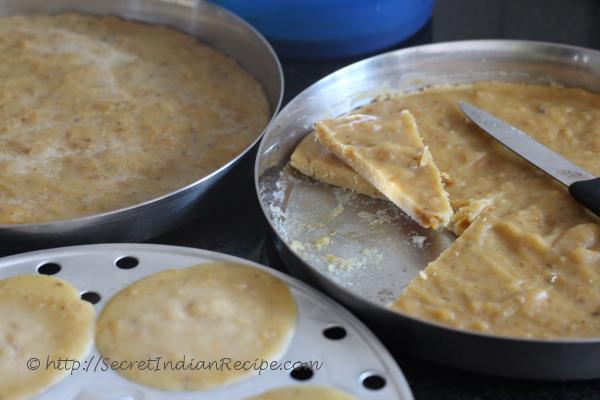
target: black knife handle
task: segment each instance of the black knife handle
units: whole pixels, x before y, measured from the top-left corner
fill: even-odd
[[[600,217],[600,177],[588,180],[575,182],[569,186],[569,193],[579,202],[595,214]]]

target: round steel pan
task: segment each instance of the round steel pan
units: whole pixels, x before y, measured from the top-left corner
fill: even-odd
[[[422,321],[389,309],[385,305],[399,294],[409,281],[452,241],[442,235],[421,230],[405,217],[390,214],[389,206],[375,200],[340,201],[340,190],[294,176],[286,166],[292,150],[317,120],[346,113],[355,108],[373,101],[378,95],[419,89],[432,84],[466,83],[479,80],[493,80],[536,83],[552,82],[600,92],[600,51],[554,44],[522,41],[487,40],[443,43],[404,49],[373,57],[339,70],[309,87],[285,107],[271,123],[258,150],[255,172],[256,186],[261,206],[275,233],[277,248],[284,261],[295,274],[313,282],[361,316],[393,349],[425,359],[478,372],[503,376],[537,379],[584,379],[600,377],[600,339],[537,340],[503,337],[453,329],[434,323]],[[374,247],[386,255],[357,272],[332,272],[309,255],[288,231],[290,220],[299,219],[301,224],[310,219],[325,218],[323,211],[335,206],[336,198],[342,206],[333,211],[337,219],[335,229],[345,230],[346,236],[336,244],[338,253],[351,253],[355,250],[347,244],[354,240],[357,248]],[[405,220],[386,231],[376,233],[370,225],[356,220],[361,207],[370,207],[369,212],[384,211],[391,218]],[[401,239],[422,238],[435,244],[423,250],[410,246],[410,240],[389,240],[397,237]]]
[[[272,117],[276,114],[280,106],[283,93],[283,75],[277,56],[264,38],[247,23],[221,8],[206,2],[178,0],[112,0],[94,1],[72,0],[22,0],[18,1],[0,0],[0,15],[52,14],[66,12],[78,12],[99,15],[115,15],[132,20],[169,26],[187,33],[224,52],[236,60],[262,84],[269,102]],[[142,241],[180,225],[194,211],[209,208],[216,199],[249,173],[262,132],[257,132],[255,141],[234,158],[209,175],[175,191],[145,202],[109,212],[80,218],[37,224],[0,224],[0,244],[7,246],[27,246],[119,241]]]

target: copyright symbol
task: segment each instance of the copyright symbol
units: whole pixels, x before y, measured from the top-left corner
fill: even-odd
[[[32,357],[34,358],[30,358],[27,362],[27,368],[32,371],[33,371],[37,370],[40,366],[40,361],[38,358]]]

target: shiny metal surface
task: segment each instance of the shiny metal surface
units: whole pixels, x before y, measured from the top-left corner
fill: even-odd
[[[219,7],[203,1],[171,0],[112,0],[94,1],[72,0],[22,0],[18,1],[0,0],[0,15],[29,14],[49,14],[65,12],[77,12],[101,15],[115,15],[138,21],[171,26],[197,37],[234,58],[263,85],[271,107],[271,117],[275,115],[280,106],[283,93],[283,76],[278,59],[270,46],[259,33],[239,18]],[[0,225],[0,243],[5,246],[32,246],[117,241],[143,241],[179,225],[193,212],[207,209],[224,193],[231,190],[236,181],[249,174],[256,149],[262,133],[257,131],[255,141],[236,157],[211,174],[185,187],[146,202],[106,213],[68,220],[36,224]]]
[[[281,256],[294,273],[319,286],[349,307],[379,332],[389,347],[422,358],[487,374],[536,379],[581,379],[599,377],[600,339],[542,341],[503,337],[458,330],[413,318],[391,310],[386,307],[429,261],[436,258],[453,240],[452,234],[425,231],[386,202],[370,199],[312,181],[286,168],[291,152],[302,137],[310,131],[313,123],[322,118],[340,115],[374,100],[379,95],[420,89],[428,85],[462,83],[485,80],[537,83],[557,83],[600,92],[600,51],[538,42],[492,40],[443,43],[404,49],[373,57],[339,70],[311,86],[289,103],[271,123],[259,148],[255,169],[256,186],[262,208],[276,235],[276,244]]]
[[[583,180],[589,180],[596,177],[579,167],[555,152],[533,139],[526,133],[482,110],[467,103],[459,102],[459,106],[463,113],[484,131],[496,140],[558,181],[567,187],[575,182]]]
[[[95,306],[98,315],[113,295],[138,280],[169,268],[183,268],[212,261],[223,261],[240,263],[269,272],[288,284],[298,307],[298,322],[291,342],[278,361],[315,361],[323,363],[320,369],[314,368],[314,375],[306,384],[331,386],[344,390],[362,400],[414,400],[409,386],[394,360],[375,336],[355,317],[341,306],[314,289],[282,273],[249,261],[220,253],[182,247],[141,244],[107,244],[99,245],[77,246],[27,253],[0,259],[0,279],[22,274],[35,274],[40,265],[51,262],[62,266],[55,276],[70,283],[82,292],[95,292],[102,298]],[[94,347],[84,361],[80,360],[82,368],[38,396],[38,400],[229,400],[242,400],[272,388],[303,383],[290,378],[289,371],[269,370],[218,389],[207,391],[167,391],[142,386],[126,379],[115,371],[90,368],[84,372],[84,365],[94,366],[100,355]],[[386,385],[378,390],[370,390],[363,385],[362,378],[376,374],[385,379]],[[347,336],[339,340],[330,340],[323,335],[323,330],[333,326],[344,327]],[[125,256],[136,258],[140,262],[134,269],[118,269],[115,262]]]

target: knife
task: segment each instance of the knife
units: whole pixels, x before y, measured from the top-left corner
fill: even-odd
[[[535,140],[524,132],[516,128],[488,113],[472,105],[461,101],[458,105],[464,114],[487,133],[499,142],[567,187],[572,197],[595,214],[600,217],[600,177],[596,177]]]

